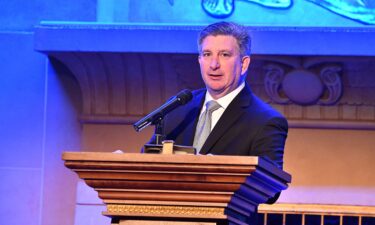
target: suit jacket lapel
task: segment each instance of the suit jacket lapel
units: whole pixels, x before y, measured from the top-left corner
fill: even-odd
[[[246,108],[250,105],[252,97],[251,91],[248,85],[246,84],[245,88],[235,97],[217,123],[207,139],[200,152],[200,154],[206,154],[210,152],[216,143],[229,129],[240,117],[246,110]]]

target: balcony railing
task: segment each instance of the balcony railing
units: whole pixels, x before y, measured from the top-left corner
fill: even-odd
[[[259,206],[259,218],[258,225],[375,225],[375,206],[360,206],[338,205],[301,204],[282,204],[266,205],[264,204]]]

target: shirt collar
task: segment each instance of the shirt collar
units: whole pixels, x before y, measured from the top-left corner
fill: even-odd
[[[216,100],[212,97],[208,91],[206,93],[204,105],[209,101],[213,100],[217,101],[220,105],[225,110],[232,101],[241,91],[245,86],[245,82],[242,82],[236,89],[224,96]]]

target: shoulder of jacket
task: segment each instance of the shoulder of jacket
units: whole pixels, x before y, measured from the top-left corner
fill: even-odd
[[[202,89],[193,90],[192,93],[194,96],[200,95],[201,94],[205,94],[206,90],[205,88],[200,88]]]

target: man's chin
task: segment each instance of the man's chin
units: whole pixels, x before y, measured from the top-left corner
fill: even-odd
[[[209,87],[208,90],[210,90],[210,94],[212,91],[212,93],[216,93],[217,94],[222,93],[225,89],[221,87]]]
[[[213,97],[219,96],[220,97],[224,96],[226,94],[226,90],[222,88],[209,88],[208,90],[209,92],[212,96]]]

